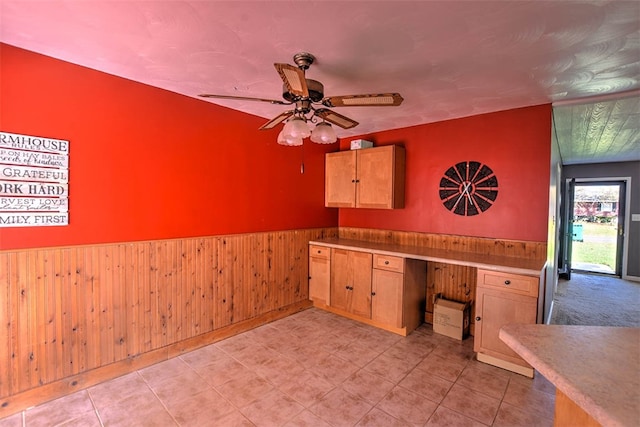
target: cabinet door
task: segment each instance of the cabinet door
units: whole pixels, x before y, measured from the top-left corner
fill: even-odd
[[[338,309],[346,311],[348,310],[348,298],[351,294],[350,292],[351,282],[350,280],[349,251],[341,249],[334,248],[331,252],[330,291],[330,305]]]
[[[374,269],[372,281],[372,320],[391,326],[399,328],[403,327],[403,289],[404,275],[401,273],[378,269]]]
[[[367,318],[371,318],[371,295],[372,255],[369,253],[337,249],[333,248],[331,256],[331,293],[330,298],[332,307],[352,313]]]
[[[356,152],[351,150],[325,154],[325,207],[355,207],[356,179]]]
[[[314,254],[313,248],[310,248],[309,269],[309,299],[310,299],[320,304],[326,305],[330,305],[330,256],[329,258],[330,249],[326,248],[317,249],[321,254]]]
[[[504,292],[486,287],[478,286],[476,290],[476,316],[474,346],[474,351],[492,356],[524,366],[530,366],[498,337],[501,327],[509,323],[516,323],[535,324],[537,315],[537,298],[509,292]]]
[[[351,305],[349,311],[356,315],[371,319],[372,261],[372,254],[361,252],[351,252],[351,264],[353,268],[352,273]]]
[[[356,207],[388,209],[404,207],[404,148],[395,146],[384,146],[368,149],[357,150],[356,175],[357,179],[356,194]]]

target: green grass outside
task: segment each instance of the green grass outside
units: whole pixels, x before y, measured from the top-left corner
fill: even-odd
[[[616,243],[617,227],[610,224],[605,224],[585,222],[579,222],[583,227],[583,242],[573,241],[572,252],[572,263],[578,262],[605,265],[615,270],[616,262]],[[592,239],[596,241],[589,241]]]

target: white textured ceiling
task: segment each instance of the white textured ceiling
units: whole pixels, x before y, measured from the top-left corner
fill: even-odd
[[[565,163],[628,160],[640,160],[639,124],[628,119],[638,115],[638,102],[617,106],[616,115],[591,114],[592,126],[625,126],[632,141],[610,142],[623,151],[613,160],[600,141],[591,145],[575,140],[575,130],[568,121],[584,103],[606,97],[607,102],[616,102],[611,94],[640,95],[640,1],[227,1],[88,1],[80,0],[58,1],[0,0],[0,40],[5,43],[193,97],[201,93],[280,99],[283,84],[272,64],[276,62],[292,63],[292,56],[299,51],[311,52],[318,59],[307,72],[307,77],[323,82],[327,96],[367,93],[400,92],[406,101],[399,107],[342,107],[335,110],[361,123],[352,130],[338,130],[339,137],[350,136],[496,111],[554,102],[560,105],[556,110],[557,136]],[[288,107],[258,102],[200,99],[270,119]]]

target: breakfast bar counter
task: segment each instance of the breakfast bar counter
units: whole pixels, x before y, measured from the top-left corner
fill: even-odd
[[[637,426],[640,419],[640,328],[527,324],[508,324],[500,330],[499,337],[541,374],[556,386],[555,426],[570,425]]]

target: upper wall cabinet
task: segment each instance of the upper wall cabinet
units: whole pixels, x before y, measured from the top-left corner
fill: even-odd
[[[404,207],[405,163],[405,148],[400,146],[391,145],[379,147],[336,152],[326,154],[325,167],[325,207],[351,207],[362,208],[395,209]]]

